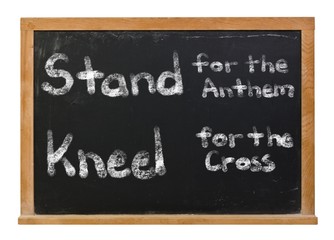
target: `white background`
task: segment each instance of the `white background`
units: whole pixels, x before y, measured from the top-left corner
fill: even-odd
[[[334,78],[333,70],[334,66],[333,56],[334,36],[333,32],[334,14],[334,8],[330,6],[331,1],[300,1],[286,0],[258,1],[254,0],[240,1],[233,0],[227,1],[183,1],[179,0],[151,1],[142,0],[138,1],[121,0],[117,1],[72,1],[66,0],[44,1],[35,1],[31,0],[21,1],[1,1],[0,64],[0,110],[0,239],[58,239],[95,239],[222,239],[254,239],[258,240],[285,239],[333,239],[334,189],[333,182],[333,151],[331,135],[333,135]],[[316,98],[316,213],[319,218],[319,225],[315,226],[239,226],[229,225],[207,226],[81,226],[21,226],[17,224],[20,206],[20,157],[19,138],[20,128],[20,17],[169,17],[188,17],[192,16],[205,17],[250,16],[316,16]]]

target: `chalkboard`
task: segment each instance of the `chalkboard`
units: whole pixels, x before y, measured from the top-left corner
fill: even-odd
[[[275,215],[287,214],[298,215],[302,212],[302,30],[147,30],[132,30],[34,30],[33,37],[33,202],[34,213],[38,215],[56,215],[81,214],[85,215],[132,214],[146,215],[165,214],[170,215],[179,214],[234,215],[260,214]]]

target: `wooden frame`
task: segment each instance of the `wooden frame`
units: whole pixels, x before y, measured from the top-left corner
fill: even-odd
[[[314,154],[314,18],[153,18],[43,18],[22,18],[21,23],[21,215],[18,220],[19,224],[210,224],[317,224],[317,219],[315,215]],[[35,30],[301,30],[302,36],[302,205],[300,214],[274,215],[162,215],[42,215],[36,215],[34,210],[33,135],[33,38]]]

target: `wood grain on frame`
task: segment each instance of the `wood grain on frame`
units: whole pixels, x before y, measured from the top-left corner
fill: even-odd
[[[21,29],[24,30],[314,30],[314,18],[259,18],[253,17],[255,18],[27,18],[21,20]]]
[[[33,31],[27,31],[23,30],[21,33],[21,127],[20,131],[21,135],[21,215],[34,214],[34,206],[33,195],[34,191],[33,186],[34,186],[33,175],[33,164],[34,160],[33,155]]]
[[[21,216],[18,223],[25,224],[316,224],[316,218],[312,215],[291,214],[289,215],[208,215],[204,214],[202,215],[180,214],[164,215],[160,214],[152,215],[109,215],[45,215]]]
[[[315,203],[314,168],[314,31],[306,30],[302,32],[302,161],[302,208],[301,210],[302,214],[315,214]]]
[[[21,22],[21,215],[19,219],[19,224],[316,224],[318,219],[315,215],[314,164],[314,18],[23,18]],[[176,214],[166,215],[57,215],[38,215],[34,214],[33,163],[33,95],[33,36],[35,30],[302,30],[302,36],[302,158],[302,205],[301,214],[271,215],[183,215]]]

